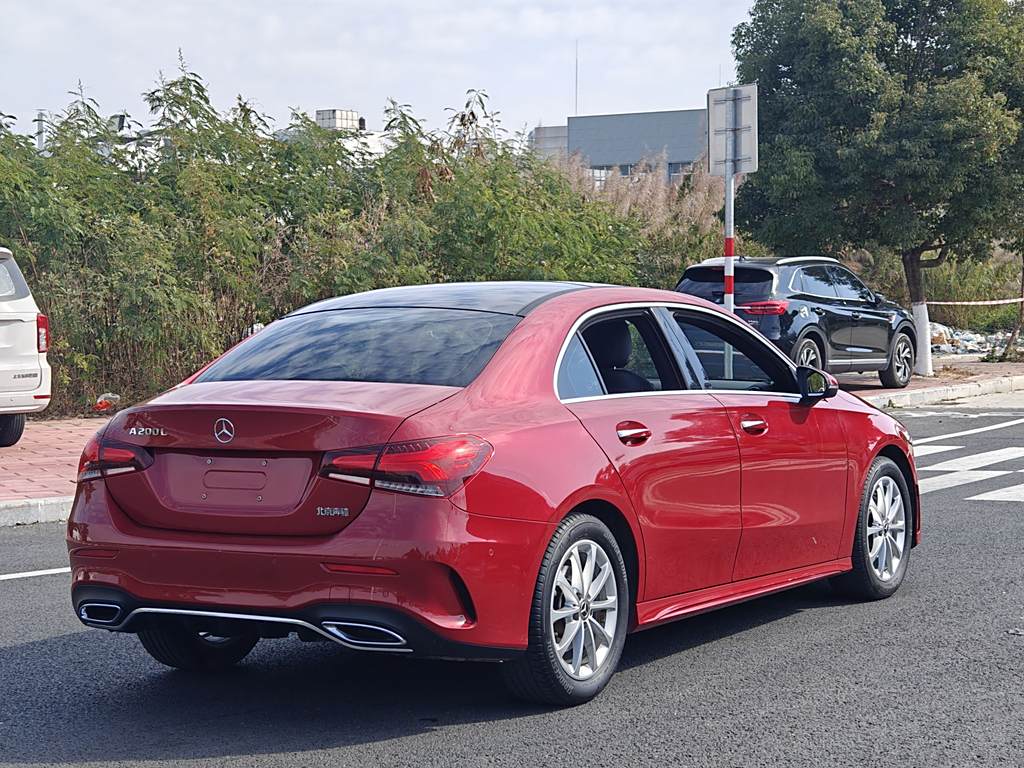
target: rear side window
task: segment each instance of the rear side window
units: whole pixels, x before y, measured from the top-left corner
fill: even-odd
[[[662,338],[648,313],[632,315],[617,314],[590,322],[582,332],[585,345],[596,365],[605,390],[610,394],[619,394],[680,389],[679,377],[672,363]]]
[[[794,281],[793,288],[807,294],[828,298],[835,298],[837,295],[832,276],[827,267],[823,266],[809,267],[802,269]]]
[[[29,295],[29,290],[17,265],[12,259],[0,259],[0,300],[10,300],[23,298]]]
[[[520,317],[476,311],[416,308],[375,308],[315,312],[283,318],[234,348],[197,378],[196,382],[263,380],[353,381],[420,384],[464,387],[476,378],[518,321]]]
[[[677,291],[702,298],[717,303],[724,303],[724,267],[702,267],[698,266],[687,269],[682,280],[677,287]],[[767,270],[745,267],[736,267],[734,280],[735,302],[741,304],[771,299],[773,287],[773,273]]]
[[[604,394],[604,390],[593,362],[578,335],[574,335],[566,349],[559,369],[557,382],[558,396],[562,399],[597,396]]]

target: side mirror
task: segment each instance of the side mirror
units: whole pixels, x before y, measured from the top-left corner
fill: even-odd
[[[877,292],[873,292],[874,300],[873,304],[878,304],[882,303],[887,300],[884,294]]]
[[[838,381],[827,373],[808,366],[799,366],[796,371],[797,382],[802,401],[806,403],[811,403],[833,397],[838,393]]]

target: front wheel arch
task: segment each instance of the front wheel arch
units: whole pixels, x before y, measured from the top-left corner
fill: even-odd
[[[894,462],[902,474],[910,492],[910,545],[913,549],[917,544],[917,532],[920,496],[915,492],[916,483],[909,459],[899,447],[890,443],[881,449],[868,465],[870,467],[878,456],[889,458]]]

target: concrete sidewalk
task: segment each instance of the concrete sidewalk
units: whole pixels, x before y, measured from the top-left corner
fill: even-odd
[[[66,518],[74,493],[78,461],[85,443],[105,422],[105,418],[79,418],[62,420],[30,420],[20,444],[10,448],[0,448],[0,526],[62,520]],[[988,364],[972,359],[938,359],[935,365],[937,376],[929,379],[915,377],[905,390],[882,389],[876,374],[838,376],[843,388],[880,407],[913,407],[978,395],[1002,392],[1020,392],[1021,408],[1024,408],[1024,364]]]

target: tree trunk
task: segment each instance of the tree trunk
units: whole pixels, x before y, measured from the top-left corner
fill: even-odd
[[[1018,315],[1017,320],[1004,349],[999,361],[1015,360],[1017,356],[1016,346],[1024,321],[1024,300],[1018,306]],[[1024,299],[1024,254],[1022,254],[1021,289],[1021,298]]]
[[[922,256],[926,249],[920,247],[903,252],[901,256],[914,320],[917,343],[916,348],[915,373],[924,376],[932,376],[931,341],[930,324],[923,283]]]

